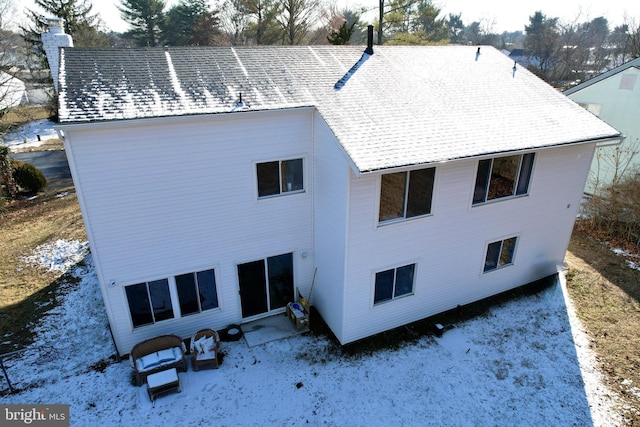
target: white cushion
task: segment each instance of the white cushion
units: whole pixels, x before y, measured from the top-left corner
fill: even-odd
[[[210,351],[213,349],[214,345],[214,341],[213,337],[209,337],[205,339],[203,345],[203,351],[206,352]]]
[[[146,355],[139,359],[142,366],[143,370],[150,369],[160,364],[161,363],[157,353],[151,353],[153,354]]]
[[[172,362],[176,360],[175,354],[173,348],[169,349],[165,349],[158,352],[158,357],[159,363]]]
[[[174,360],[178,360],[182,358],[183,356],[183,352],[181,348],[179,347],[175,347],[172,349],[174,356]]]

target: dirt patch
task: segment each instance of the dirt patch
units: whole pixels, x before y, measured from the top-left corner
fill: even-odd
[[[625,258],[614,253],[612,247],[624,247],[632,253],[638,253],[638,247],[633,252],[633,246],[605,243],[580,231],[574,231],[566,258],[569,268],[567,279],[568,290],[578,315],[589,335],[591,348],[595,351],[600,370],[605,376],[605,381],[610,390],[617,392],[621,399],[621,410],[625,417],[628,425],[640,425],[640,271],[630,268]]]

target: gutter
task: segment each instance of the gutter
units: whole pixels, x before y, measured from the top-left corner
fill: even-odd
[[[445,163],[449,163],[474,159],[480,160],[502,156],[535,152],[562,147],[569,145],[579,145],[591,143],[595,143],[596,147],[602,147],[615,146],[621,144],[625,138],[621,133],[616,136],[613,136],[577,141],[556,144],[544,146],[502,151],[491,152],[455,158],[438,160],[429,162],[409,164],[386,168],[382,168],[363,171],[358,171],[355,165],[353,166],[358,177],[369,175],[374,175],[380,173],[386,173],[401,172],[421,167],[426,167],[437,166]]]

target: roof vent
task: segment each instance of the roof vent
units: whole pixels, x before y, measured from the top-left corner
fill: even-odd
[[[373,25],[369,24],[367,30],[367,37],[368,35],[367,42],[367,47],[364,52],[365,53],[369,55],[371,55],[374,53],[373,48]]]
[[[480,47],[478,47],[477,50],[475,60],[478,61],[480,54]]]
[[[513,77],[515,77],[515,74],[517,70],[517,61],[514,61],[514,64],[512,68],[513,73]]]

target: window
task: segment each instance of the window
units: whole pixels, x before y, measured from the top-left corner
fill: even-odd
[[[391,300],[401,296],[411,294],[413,291],[415,264],[409,265],[376,273],[374,295],[374,304],[376,304]]]
[[[381,184],[379,220],[381,222],[402,218],[408,218],[430,214],[431,210],[433,188],[434,182],[435,168],[427,168],[406,172],[402,172],[386,174],[382,175]]]
[[[517,238],[517,236],[504,240],[491,243],[488,245],[487,250],[484,268],[484,272],[491,271],[512,264]]]
[[[582,107],[584,108],[588,111],[597,116],[600,116],[602,105],[600,104],[582,103],[577,103]]]
[[[218,302],[214,269],[181,275],[175,277],[177,290],[181,313],[183,316],[200,312],[218,307]]]
[[[491,200],[527,194],[531,177],[534,157],[534,152],[529,154],[508,156],[491,159],[481,160],[478,165],[477,174],[473,199],[473,204],[479,204]]]
[[[172,318],[174,317],[169,288],[168,279],[164,279],[154,281],[136,284],[125,287],[130,312],[134,328]]]
[[[277,195],[289,192],[299,192],[304,190],[303,183],[303,159],[293,159],[291,160],[276,161],[261,163],[257,163],[258,197],[264,197]]]
[[[637,76],[632,74],[625,74],[627,75],[622,75],[622,77],[619,85],[619,89],[622,90],[628,90],[633,91],[635,86]]]

